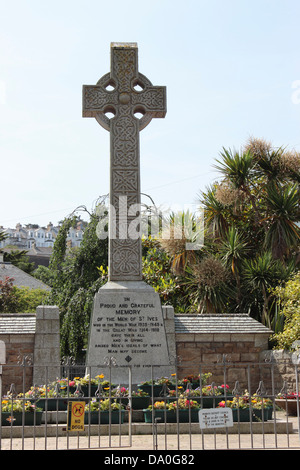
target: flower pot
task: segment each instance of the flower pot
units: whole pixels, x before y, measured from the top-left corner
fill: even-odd
[[[173,423],[177,422],[177,410],[172,411],[161,409],[155,409],[154,412],[154,420],[159,417],[160,422]],[[198,417],[199,409],[180,409],[178,414],[178,418],[179,422],[185,423],[190,422],[198,422]],[[145,423],[152,423],[153,414],[152,411],[153,410],[143,409]]]
[[[60,397],[56,398],[50,397],[52,398],[40,398],[36,400],[31,400],[36,406],[40,408],[44,411],[46,410],[46,401],[47,403],[47,411],[66,411],[68,406],[68,401],[79,401],[83,399],[80,397]]]
[[[22,419],[23,413],[21,412],[2,412],[1,417],[1,422],[2,426],[11,426],[9,425],[18,426],[22,426],[23,422],[23,417]],[[37,411],[35,412],[25,412],[24,415],[24,425],[29,425],[31,426],[36,425],[40,425],[41,423],[42,415],[43,411]]]
[[[224,396],[220,395],[216,396],[203,396],[203,402],[202,402],[200,397],[195,398],[193,397],[192,396],[193,401],[194,399],[200,402],[201,403],[203,403],[203,408],[215,408],[220,402],[224,400]],[[228,396],[227,399],[230,399]]]
[[[95,397],[95,394],[98,388],[98,385],[92,384],[90,386],[90,390],[89,388],[89,384],[85,385],[81,385],[81,389],[84,397]]]
[[[148,407],[150,403],[150,396],[146,396],[144,397],[132,397],[132,409],[134,410],[138,410],[143,409]]]
[[[52,398],[42,398],[38,399],[33,403],[36,403],[36,406],[40,408],[44,411],[45,411],[47,406],[47,411],[54,411],[58,410],[59,411],[63,411],[67,410],[67,398],[54,398],[50,397]]]
[[[236,422],[250,422],[250,408],[246,408],[246,409],[242,408],[238,409],[233,407],[232,411],[233,415],[233,421]],[[260,409],[252,409],[252,422],[255,422],[262,421],[262,410]],[[263,417],[265,422],[268,418],[268,410],[264,408],[264,415]]]
[[[282,398],[284,399],[277,399],[275,400],[275,404],[279,406],[281,408],[286,411],[287,414],[293,416],[297,416],[297,399],[288,399]]]
[[[109,415],[109,411],[97,411],[85,412],[84,421],[85,424],[110,424],[108,423],[115,424],[122,424],[124,421],[125,410],[112,410],[110,414]],[[111,416],[111,421],[110,419]],[[120,420],[121,417],[121,422]]]
[[[139,390],[140,389],[151,397],[152,395],[152,385],[148,384],[142,384],[138,385]],[[163,386],[164,385],[153,385],[153,396],[155,397],[159,397],[161,392],[162,392]]]
[[[258,418],[259,421],[264,421],[271,420],[272,418],[273,410],[273,406],[269,406],[262,409],[255,409],[254,407],[253,411],[254,415]]]

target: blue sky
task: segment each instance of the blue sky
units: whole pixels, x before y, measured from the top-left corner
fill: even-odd
[[[151,195],[157,205],[185,208],[196,203],[198,194],[219,177],[212,167],[223,147],[240,149],[250,136],[265,138],[276,146],[283,146],[300,151],[300,76],[299,31],[300,4],[299,0],[186,0],[118,1],[110,2],[99,0],[0,0],[0,108],[1,196],[0,225],[13,227],[17,223],[56,223],[80,205],[84,205],[90,210],[99,196],[109,192],[109,134],[93,119],[82,118],[82,84],[95,84],[110,69],[110,42],[137,42],[139,49],[139,71],[148,77],[154,85],[165,85],[167,89],[167,114],[165,119],[153,119],[149,126],[140,133],[142,192]]]

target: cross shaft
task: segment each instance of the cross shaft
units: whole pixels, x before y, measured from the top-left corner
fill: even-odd
[[[109,280],[119,281],[126,280],[142,280],[141,237],[129,230],[133,220],[135,228],[139,226],[140,216],[139,212],[140,204],[140,167],[139,144],[139,132],[149,124],[152,118],[163,118],[166,113],[166,87],[154,86],[145,76],[138,72],[138,49],[136,43],[111,43],[111,72],[103,76],[95,86],[83,85],[83,117],[94,117],[100,125],[110,132],[110,206],[115,209],[116,219],[110,210],[109,227]],[[142,113],[141,119],[136,118],[135,113]],[[108,113],[112,113],[113,117],[109,120]],[[128,210],[135,204],[133,212]]]

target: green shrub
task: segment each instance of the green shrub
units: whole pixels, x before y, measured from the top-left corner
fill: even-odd
[[[280,300],[281,308],[280,314],[284,316],[284,327],[282,332],[272,336],[272,338],[276,343],[275,349],[282,349],[291,350],[293,341],[300,340],[300,272],[297,272],[285,285],[285,287],[278,287],[275,291]]]

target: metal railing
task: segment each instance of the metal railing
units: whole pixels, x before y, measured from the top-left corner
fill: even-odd
[[[128,369],[128,379],[125,384],[113,382],[112,377],[117,377],[118,366],[111,361],[100,369],[98,377],[91,377],[87,366],[83,377],[82,364],[78,366],[78,376],[75,364],[64,364],[61,377],[51,379],[45,384],[34,384],[30,389],[26,389],[26,372],[31,373],[29,364],[24,365],[22,379],[19,384],[11,384],[8,390],[0,386],[1,405],[0,414],[0,449],[10,450],[21,449],[102,449],[121,448],[164,450],[241,449],[300,449],[299,428],[299,372],[297,364],[294,369],[294,377],[290,381],[278,379],[274,363],[248,364],[235,363],[224,360],[218,364],[188,364],[195,374],[186,377],[182,375],[183,364],[175,364],[169,377],[160,377],[160,367],[154,365],[149,368],[149,383],[133,384],[130,366]],[[82,404],[79,430],[70,426],[73,407],[78,402]],[[231,424],[222,424],[225,409],[230,410]],[[5,378],[5,368],[14,366],[3,364],[2,373]],[[44,377],[49,377],[46,369]]]

